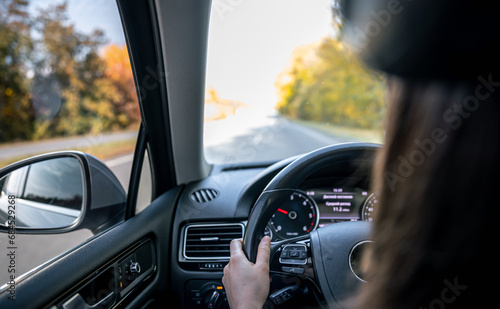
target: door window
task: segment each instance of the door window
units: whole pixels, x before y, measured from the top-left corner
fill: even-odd
[[[137,136],[140,124],[140,114],[132,72],[116,1],[112,0],[92,0],[42,1],[6,0],[0,2],[0,168],[25,158],[48,152],[67,150],[78,150],[92,154],[104,162],[115,174],[127,192]],[[15,269],[16,278],[81,243],[94,235],[88,230],[78,230],[69,233],[46,235],[16,234],[17,251]],[[38,202],[42,196],[46,198],[56,191],[66,191],[69,199],[74,198],[74,188],[81,187],[81,183],[58,183],[57,187],[47,178],[44,187],[34,187],[30,181],[31,177],[37,177],[37,168],[48,168],[38,164],[24,173],[13,173],[18,179],[2,179],[18,186],[8,189],[27,200]],[[6,268],[0,271],[0,285],[9,281],[10,274]],[[0,234],[0,252],[7,250],[7,234]],[[7,255],[0,255],[0,264],[8,265]],[[60,206],[68,201],[55,201],[55,206]],[[1,190],[7,190],[7,184],[0,184]]]

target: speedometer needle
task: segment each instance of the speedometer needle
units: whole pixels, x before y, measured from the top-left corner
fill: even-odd
[[[289,212],[280,208],[278,208],[278,211],[282,213],[287,215],[288,213]]]

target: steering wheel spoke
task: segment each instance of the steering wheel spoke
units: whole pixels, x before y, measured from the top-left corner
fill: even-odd
[[[323,300],[321,292],[315,279],[315,275],[309,235],[305,235],[294,238],[271,243],[270,275],[272,279],[270,293],[268,300],[275,306],[283,305],[289,307],[293,304],[298,308],[303,308],[306,304],[311,306],[315,303],[320,304]]]
[[[271,244],[271,251],[270,270],[278,273],[282,273],[288,275],[296,275],[311,278],[309,279],[314,279],[314,274],[312,262],[312,257],[310,247],[310,240],[309,235],[304,235],[296,238],[284,240]]]

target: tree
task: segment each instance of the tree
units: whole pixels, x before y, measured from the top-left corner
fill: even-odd
[[[104,76],[109,80],[112,85],[114,93],[110,96],[115,114],[118,115],[118,122],[120,126],[125,127],[131,124],[139,123],[141,119],[136,90],[127,48],[126,46],[119,46],[112,44],[103,51],[103,58],[105,66]]]
[[[42,38],[37,43],[37,49],[41,51],[43,56],[35,60],[35,75],[33,83],[34,106],[38,116],[35,138],[65,135],[71,135],[101,132],[112,128],[114,116],[109,102],[100,100],[95,89],[103,84],[100,80],[103,76],[105,67],[104,63],[98,54],[99,48],[103,46],[105,42],[104,32],[95,29],[90,35],[82,34],[75,29],[74,25],[69,22],[67,14],[67,2],[61,4],[54,5],[42,10],[36,19],[36,28]]]
[[[0,0],[0,142],[19,140],[41,139],[56,136],[69,136],[81,134],[97,133],[126,128],[139,122],[140,116],[136,92],[127,50],[125,46],[110,45],[105,49],[107,40],[103,31],[97,29],[89,33],[81,33],[68,18],[67,2],[49,5],[42,9],[33,17],[28,14],[28,2],[23,0]]]
[[[27,87],[24,82],[27,69],[26,64],[28,61],[32,49],[30,33],[31,28],[29,23],[27,9],[28,1],[18,0],[7,1],[5,0],[0,2],[0,143],[5,141],[30,138],[34,129],[33,123],[34,115]]]
[[[338,40],[328,37],[309,45],[299,47],[293,53],[289,66],[279,75],[275,84],[278,95],[278,110],[283,114],[292,118],[334,123],[353,127],[370,128],[380,128],[382,116],[385,110],[384,106],[385,84],[382,76],[368,70],[358,61],[355,55],[346,49]]]

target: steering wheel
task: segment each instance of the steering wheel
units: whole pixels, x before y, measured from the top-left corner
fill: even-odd
[[[271,244],[270,273],[285,275],[289,278],[294,276],[299,279],[312,281],[317,288],[320,300],[330,308],[342,308],[360,285],[364,282],[361,275],[354,264],[359,263],[360,250],[369,242],[371,223],[362,221],[335,223],[315,230],[304,236],[294,238]],[[243,240],[243,248],[249,260],[255,263],[259,244],[264,235],[265,227],[272,216],[282,204],[289,200],[291,195],[308,176],[333,164],[351,164],[360,168],[364,167],[367,172],[371,171],[376,151],[381,145],[366,143],[347,143],[325,147],[306,154],[292,162],[278,173],[270,182],[256,201],[250,214]],[[290,299],[298,288],[294,285],[271,294],[269,298],[274,304],[278,305]]]

